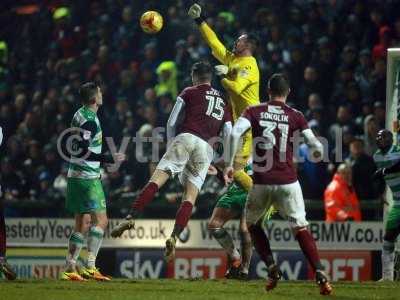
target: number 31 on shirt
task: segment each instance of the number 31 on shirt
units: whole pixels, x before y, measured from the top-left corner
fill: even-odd
[[[282,152],[286,152],[287,142],[289,130],[289,125],[287,124],[278,123],[273,121],[260,120],[259,123],[261,127],[265,128],[263,131],[263,137],[267,140],[263,143],[259,143],[259,147],[264,150],[269,150],[273,148],[276,144],[278,137],[280,140],[279,142],[280,146],[279,151]],[[276,133],[274,133],[274,129],[278,128],[279,135]]]

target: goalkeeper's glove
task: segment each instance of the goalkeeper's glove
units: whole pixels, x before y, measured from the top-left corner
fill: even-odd
[[[228,70],[229,70],[228,66],[224,65],[217,65],[213,68],[215,69],[215,74],[218,76],[226,76],[228,74]]]
[[[202,10],[200,5],[196,3],[190,7],[188,11],[188,15],[194,20],[195,20],[197,24],[201,24],[203,21],[203,19],[201,15]]]

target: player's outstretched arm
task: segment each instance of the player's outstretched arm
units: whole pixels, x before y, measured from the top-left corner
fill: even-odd
[[[74,155],[74,157],[91,161],[99,161],[105,163],[109,163],[109,164],[121,162],[125,160],[126,158],[125,154],[121,153],[107,154],[100,153],[98,154],[93,152],[89,150],[89,142],[94,136],[96,132],[96,123],[93,121],[86,121],[80,128],[80,133],[79,131],[80,138],[77,142],[77,147],[80,151]]]
[[[240,95],[251,83],[251,81],[245,78],[241,78],[239,75],[234,78],[235,79],[230,79],[226,77],[221,80],[221,83],[224,88],[229,91],[237,95]]]
[[[384,177],[386,175],[400,172],[400,161],[398,161],[398,162],[391,166],[390,167],[378,169],[375,173],[376,174],[375,176],[381,175],[379,176]]]
[[[324,152],[324,148],[322,144],[314,134],[311,129],[308,128],[304,130],[303,129],[302,133],[305,138],[307,145],[310,146],[313,152],[314,157],[317,158],[323,157]]]
[[[168,142],[169,142],[175,137],[176,129],[177,126],[182,114],[184,110],[185,103],[183,99],[181,97],[177,97],[177,99],[168,119],[167,124],[167,130],[166,128]]]
[[[211,29],[202,16],[202,11],[201,6],[196,3],[191,6],[188,11],[188,15],[199,25],[199,29],[204,39],[209,46],[212,50],[213,56],[222,63],[227,65],[232,58],[232,53],[228,51],[218,38],[214,31]]]

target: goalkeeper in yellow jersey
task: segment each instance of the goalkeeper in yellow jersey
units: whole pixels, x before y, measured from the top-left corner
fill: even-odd
[[[195,20],[203,37],[212,50],[213,56],[222,64],[215,67],[216,74],[223,77],[221,83],[229,95],[234,121],[241,116],[242,112],[249,106],[259,104],[259,82],[260,76],[256,60],[253,54],[257,48],[258,42],[257,38],[251,34],[242,34],[236,41],[232,52],[226,49],[214,32],[203,19],[201,15],[201,7],[197,4],[193,4],[188,11],[189,16]],[[242,148],[235,157],[234,167],[235,171],[234,176],[234,180],[246,190],[249,191],[252,185],[252,179],[244,170],[252,151],[252,145],[251,130],[244,135]]]

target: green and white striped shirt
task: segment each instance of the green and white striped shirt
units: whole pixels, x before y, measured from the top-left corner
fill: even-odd
[[[396,145],[392,145],[392,146],[386,154],[383,154],[381,150],[377,150],[373,157],[376,164],[378,168],[387,168],[392,166],[400,161],[400,146]],[[393,206],[400,206],[400,172],[389,174],[384,176],[385,181],[391,190],[393,195]]]
[[[75,113],[71,123],[72,128],[80,128],[85,122],[91,121],[96,123],[96,131],[90,140],[88,150],[96,154],[100,154],[102,150],[102,131],[99,120],[96,113],[84,106]],[[100,177],[100,161],[88,161],[83,158],[79,158],[71,156],[68,173],[68,177],[88,179],[94,179]],[[82,133],[77,129],[77,134]]]

